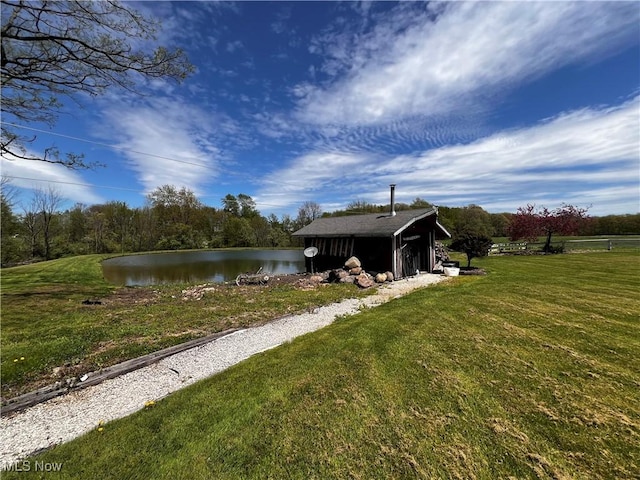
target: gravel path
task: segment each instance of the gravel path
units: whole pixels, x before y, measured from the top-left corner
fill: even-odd
[[[118,419],[144,408],[145,402],[160,399],[179,389],[215,374],[255,354],[275,347],[296,337],[319,329],[333,322],[337,316],[355,314],[363,307],[374,307],[411,291],[442,280],[442,275],[422,274],[415,277],[394,282],[378,288],[376,294],[360,299],[349,299],[320,308],[310,313],[285,317],[262,326],[240,330],[201,346],[175,354],[156,363],[102,383],[58,397],[0,419],[0,468],[5,467],[38,451],[73,439],[97,427],[99,423]]]

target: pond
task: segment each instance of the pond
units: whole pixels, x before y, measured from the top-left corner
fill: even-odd
[[[124,256],[105,260],[102,264],[104,278],[112,284],[130,286],[142,286],[177,283],[223,282],[234,280],[241,273],[254,273],[261,267],[266,274],[287,274],[305,272],[305,264],[303,250],[236,250],[196,251],[161,253]]]

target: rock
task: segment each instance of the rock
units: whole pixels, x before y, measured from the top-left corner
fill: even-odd
[[[362,267],[360,267],[350,268],[349,273],[351,275],[356,275],[354,276],[360,275],[363,271]]]
[[[345,266],[347,269],[358,268],[356,267],[361,267],[361,263],[359,259],[357,257],[353,256],[352,256],[345,262]]]
[[[211,292],[215,292],[215,287],[206,284],[198,285],[188,289],[182,291],[182,300],[201,300],[205,293]]]
[[[353,278],[355,278],[355,283],[361,288],[368,288],[372,286],[373,286],[374,282],[372,278],[368,275],[365,273],[363,273]]]
[[[378,273],[375,277],[375,282],[378,283],[384,283],[387,279],[387,275],[384,273]]]
[[[314,275],[309,278],[309,280],[310,282],[315,283],[320,283],[324,281],[324,280],[323,276],[319,275]]]
[[[337,269],[336,270],[332,270],[329,274],[328,281],[332,283],[336,283],[340,281],[341,279],[349,276],[348,272],[342,269]]]
[[[386,278],[387,276],[387,281],[391,282],[394,281],[394,276],[392,272],[391,271],[387,271],[386,273],[385,271]]]
[[[339,283],[351,283],[351,284],[355,283],[357,277],[348,275],[339,280]]]

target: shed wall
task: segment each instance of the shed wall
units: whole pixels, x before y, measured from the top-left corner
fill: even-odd
[[[392,238],[353,238],[337,237],[335,238],[305,238],[305,248],[312,246],[318,248],[319,254],[312,259],[306,258],[306,265],[307,271],[312,271],[312,261],[313,263],[313,271],[322,271],[344,267],[345,260],[354,255],[359,258],[365,270],[369,272],[383,272],[392,270]],[[345,244],[350,248],[344,248]]]

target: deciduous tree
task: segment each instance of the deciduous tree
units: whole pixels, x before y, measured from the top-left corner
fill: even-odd
[[[241,217],[250,219],[259,216],[259,213],[256,207],[256,204],[252,197],[246,194],[240,193],[237,198],[239,204],[240,212]]]
[[[519,207],[517,213],[511,217],[508,232],[511,240],[525,239],[532,241],[536,240],[540,236],[545,236],[546,240],[542,251],[548,252],[552,251],[551,244],[552,234],[571,235],[577,234],[583,221],[587,218],[587,214],[588,208],[582,208],[572,205],[564,204],[560,207],[551,210],[544,206],[538,208],[533,204],[529,204],[525,207]]]
[[[125,247],[130,230],[133,217],[133,212],[125,202],[115,201],[110,201],[105,206],[105,215],[108,229],[112,234],[115,240],[119,245],[120,254],[125,252]]]
[[[424,199],[420,197],[416,197],[410,205],[410,209],[427,208],[432,207],[432,204]]]
[[[480,206],[471,204],[459,210],[454,223],[453,233],[454,239],[456,236],[469,235],[489,237],[493,234],[493,227],[490,214],[481,207]]]
[[[12,188],[3,177],[0,194],[0,265],[4,266],[20,260],[20,242],[18,239],[20,231],[20,225],[18,217],[13,213]]]
[[[297,228],[301,228],[307,225],[322,215],[322,210],[321,206],[317,203],[312,201],[305,201],[299,208],[297,217],[295,221]]]
[[[467,257],[467,268],[471,267],[471,260],[474,258],[487,256],[489,249],[493,243],[492,239],[480,234],[478,235],[470,233],[465,233],[453,239],[450,248],[453,250],[465,253]]]
[[[240,204],[236,196],[231,194],[227,194],[222,200],[223,210],[228,213],[234,216],[240,216]]]
[[[63,198],[60,192],[52,186],[47,189],[39,189],[35,191],[32,203],[32,210],[36,215],[36,221],[40,222],[40,230],[42,234],[44,249],[44,256],[46,260],[51,259],[51,241],[53,237],[52,227],[54,218],[62,202]]]
[[[170,50],[164,47],[148,48],[155,42],[159,24],[155,19],[146,18],[127,4],[112,0],[91,1],[1,0],[1,78],[3,119],[1,139],[1,155],[11,159],[39,160],[74,167],[86,166],[82,155],[70,154],[62,155],[54,148],[48,149],[42,157],[28,153],[25,145],[34,139],[17,133],[11,122],[25,123],[40,122],[54,125],[65,98],[79,102],[83,94],[91,96],[99,95],[112,85],[137,92],[143,78],[163,78],[181,81],[194,70],[181,49]]]
[[[493,231],[493,227],[490,214],[479,206],[475,205],[470,205],[459,210],[454,225],[452,242],[450,246],[451,249],[465,253],[467,257],[467,267],[471,267],[471,259],[486,256],[492,244],[491,235]]]

